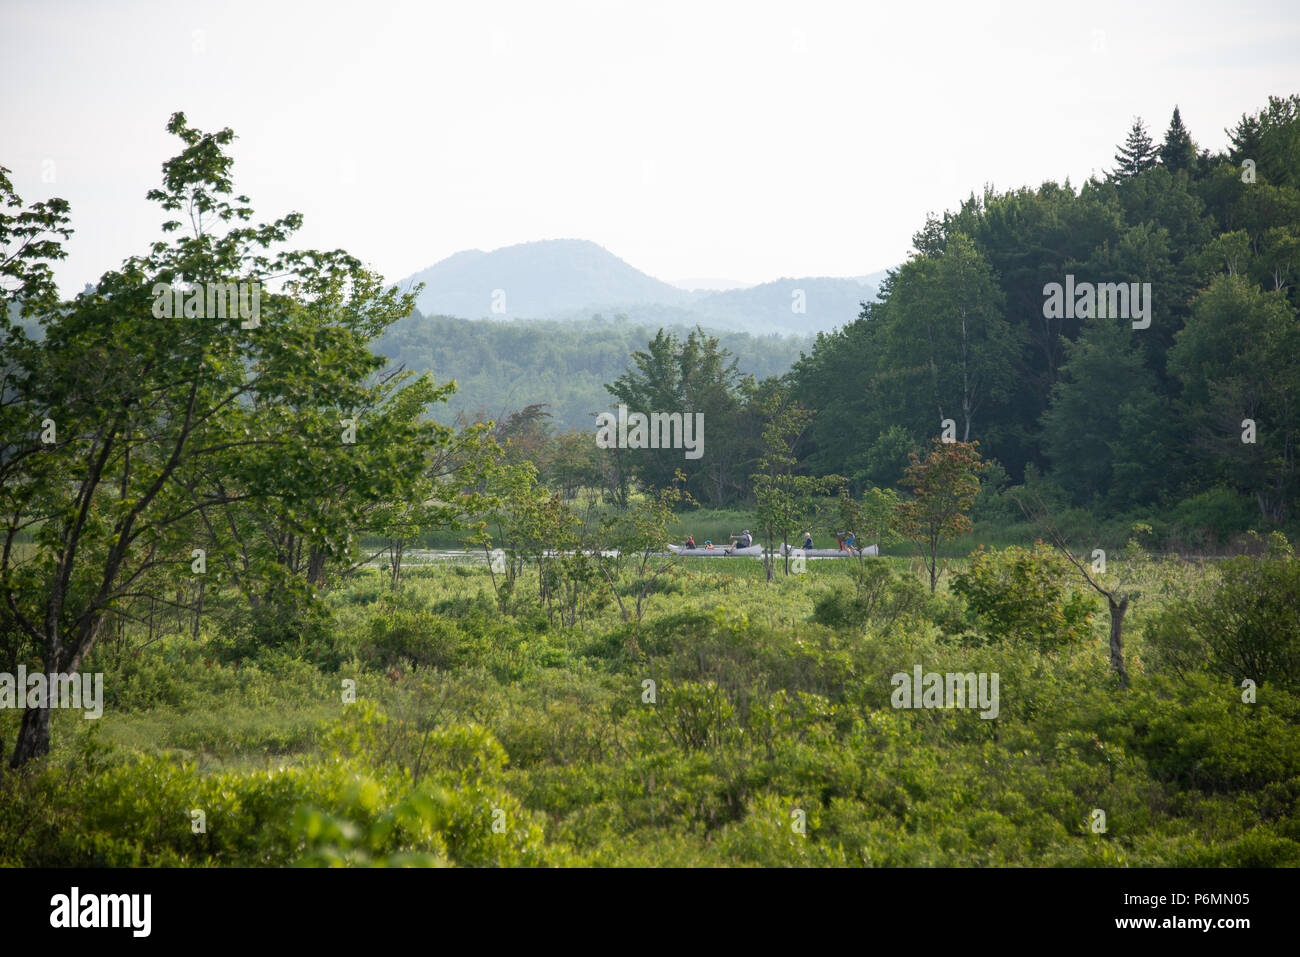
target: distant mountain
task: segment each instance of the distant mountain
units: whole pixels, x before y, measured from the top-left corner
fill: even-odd
[[[877,287],[849,278],[810,277],[794,279],[783,278],[746,289],[714,293],[692,304],[692,309],[706,317],[706,323],[721,328],[742,328],[757,332],[776,331],[805,334],[812,334],[846,324],[857,318],[863,301],[874,299]]]
[[[694,326],[756,334],[810,335],[846,324],[858,316],[861,302],[873,299],[883,272],[859,278],[818,277],[783,279],[752,286],[725,280],[687,280],[674,285],[645,274],[595,243],[586,240],[564,239],[523,243],[488,252],[472,250],[455,254],[398,284],[426,283],[416,305],[424,314],[488,319],[585,319],[594,315],[623,316],[635,323]]]
[[[488,252],[474,250],[457,253],[400,283],[404,288],[410,281],[427,283],[416,304],[424,314],[496,319],[556,317],[584,311],[591,303],[627,303],[686,304],[691,294],[647,275],[590,240],[563,239],[523,243]]]
[[[881,284],[888,275],[889,270],[881,270],[868,274],[864,276],[854,277],[860,283],[874,287],[878,289]]]
[[[681,289],[689,291],[725,291],[748,288],[755,284],[726,279],[712,278],[692,278],[671,281],[671,284]]]

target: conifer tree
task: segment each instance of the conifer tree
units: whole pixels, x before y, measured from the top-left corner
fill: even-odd
[[[1182,121],[1179,108],[1175,106],[1163,144],[1159,150],[1159,157],[1162,164],[1172,172],[1191,169],[1196,159],[1196,148],[1189,133]]]
[[[1119,149],[1116,155],[1117,167],[1112,173],[1112,177],[1118,180],[1125,180],[1140,174],[1156,165],[1157,157],[1157,150],[1140,117],[1137,117],[1129,131],[1126,141]]]

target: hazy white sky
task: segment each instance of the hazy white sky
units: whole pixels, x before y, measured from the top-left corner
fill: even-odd
[[[0,158],[26,202],[58,195],[71,201],[76,232],[56,273],[66,294],[156,238],[163,215],[143,197],[178,146],[163,126],[176,109],[201,129],[234,128],[237,185],[264,220],[297,209],[307,218],[296,245],[346,248],[395,281],[459,250],[562,237],[591,239],[658,278],[719,277],[755,282],[787,276],[864,274],[899,262],[927,212],[955,207],[970,191],[1085,178],[1108,167],[1135,114],[1143,116],[1158,139],[1176,102],[1198,145],[1220,149],[1226,128],[1276,94],[1300,93],[1300,3],[1282,2],[926,3],[516,2],[92,2],[0,0]]]

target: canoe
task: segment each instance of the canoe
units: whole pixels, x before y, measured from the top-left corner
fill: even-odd
[[[873,544],[852,552],[826,548],[820,549],[809,549],[805,550],[794,547],[782,546],[780,554],[785,555],[788,551],[791,556],[796,556],[800,551],[806,558],[841,558],[865,556],[872,557],[879,557],[879,547]]]
[[[667,548],[674,554],[686,557],[761,557],[763,553],[763,546],[759,544],[752,545],[746,548],[737,548],[728,554],[723,547],[717,547],[710,549],[700,547],[695,549],[688,549],[678,545],[668,544]]]

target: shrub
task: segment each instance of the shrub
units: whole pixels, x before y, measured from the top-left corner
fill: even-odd
[[[982,547],[972,554],[970,567],[953,578],[952,590],[965,600],[976,625],[989,637],[1029,644],[1044,652],[1070,645],[1088,634],[1092,603],[1089,596],[1078,590],[1067,589],[1065,579],[1068,573],[1065,559],[1040,542],[1031,549],[1014,546],[998,551],[988,551]]]
[[[677,749],[686,753],[715,747],[731,733],[735,709],[718,685],[685,682],[677,686],[663,688],[663,702],[654,713],[662,719],[664,731]]]
[[[239,661],[256,657],[267,649],[283,650],[312,661],[330,671],[336,670],[345,656],[340,649],[329,609],[316,599],[294,593],[285,593],[280,599],[255,608],[241,609],[222,621],[222,639],[212,645],[219,659],[226,661]]]
[[[390,668],[399,664],[444,669],[450,668],[458,663],[461,638],[457,624],[439,615],[422,610],[392,609],[385,615],[372,619],[369,639],[363,649],[364,656],[381,668]]]
[[[1275,682],[1294,691],[1300,683],[1300,565],[1284,535],[1272,534],[1267,555],[1261,557],[1245,555],[1225,560],[1219,565],[1219,583],[1173,603],[1148,625],[1146,636],[1161,661],[1180,673],[1200,665],[1239,681],[1248,678],[1258,683]]]
[[[1182,501],[1169,512],[1168,519],[1171,527],[1171,537],[1202,547],[1214,547],[1226,542],[1235,535],[1245,531],[1258,519],[1258,508],[1252,499],[1232,490],[1219,488],[1206,491]]]
[[[815,602],[812,620],[832,628],[860,627],[870,623],[887,627],[900,619],[920,614],[927,606],[927,596],[923,585],[913,577],[896,575],[884,562],[872,561],[853,571],[854,590],[840,589],[827,592]]]
[[[449,618],[460,619],[468,618],[480,622],[489,622],[498,618],[499,613],[496,604],[482,589],[472,595],[460,594],[435,602],[430,610]],[[464,566],[451,566],[458,571]]]

